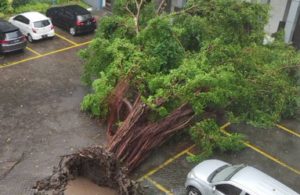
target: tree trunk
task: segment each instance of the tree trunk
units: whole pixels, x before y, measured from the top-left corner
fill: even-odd
[[[123,99],[125,95],[128,90],[129,86],[128,80],[124,79],[124,80],[118,82],[118,83],[109,99],[109,115],[107,121],[107,136],[109,141],[115,133],[115,126],[114,128],[115,123],[119,120],[119,114],[123,103]]]
[[[161,145],[169,139],[172,135],[188,126],[194,115],[194,112],[188,104],[184,104],[176,109],[166,117],[156,122],[151,122],[147,120],[147,116],[150,112],[150,108],[145,104],[141,100],[139,95],[136,100],[133,106],[131,111],[127,117],[122,123],[115,133],[111,138],[108,143],[107,147],[109,151],[114,153],[127,167],[129,172],[136,168],[150,153],[153,149]]]

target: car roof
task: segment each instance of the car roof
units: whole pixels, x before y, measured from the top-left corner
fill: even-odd
[[[78,5],[68,5],[63,7],[64,9],[74,13],[77,15],[82,15],[89,14],[91,13],[84,8]]]
[[[18,30],[18,28],[10,23],[4,20],[1,20],[0,18],[0,33],[4,33]]]
[[[38,12],[26,12],[18,15],[22,15],[27,18],[31,21],[33,22],[43,20],[48,19],[46,16]]]
[[[247,166],[243,168],[230,178],[230,181],[240,185],[243,189],[247,191],[251,194],[262,195],[280,195],[284,194],[293,195],[299,195],[291,189],[273,178],[262,172],[257,169],[250,166]]]

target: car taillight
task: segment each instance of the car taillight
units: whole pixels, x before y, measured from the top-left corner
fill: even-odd
[[[36,33],[37,32],[36,29],[32,28],[33,33]]]
[[[0,44],[8,44],[9,42],[10,41],[4,40],[0,40]]]
[[[76,25],[79,26],[83,26],[84,24],[84,22],[78,21],[76,21]]]
[[[51,30],[55,29],[54,28],[53,24],[52,26],[51,24]]]
[[[94,16],[91,20],[92,22],[96,22],[96,18]]]

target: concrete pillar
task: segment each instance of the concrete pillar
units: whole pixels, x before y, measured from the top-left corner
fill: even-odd
[[[290,7],[289,13],[287,19],[285,26],[285,41],[286,43],[290,43],[292,41],[293,35],[295,28],[296,25],[298,20],[300,9],[300,0],[292,0]]]
[[[283,20],[285,13],[285,11],[288,0],[271,0],[270,3],[270,7],[271,7],[268,24],[265,27],[265,32],[271,35],[276,32],[277,32],[280,21],[284,21]]]

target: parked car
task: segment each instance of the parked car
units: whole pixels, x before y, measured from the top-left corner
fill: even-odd
[[[71,35],[75,36],[76,34],[83,33],[91,32],[95,30],[97,26],[96,23],[96,19],[92,16],[90,12],[84,8],[78,5],[67,5],[69,6],[57,7],[53,7],[47,10],[46,13],[47,17],[51,18],[52,21],[54,25],[68,31]]]
[[[6,21],[2,20],[0,20],[0,51],[1,53],[5,53],[19,50],[23,50],[26,46],[27,42],[25,37],[16,26],[13,25]]]
[[[22,33],[26,36],[29,42],[33,42],[34,40],[38,40],[46,38],[51,38],[55,36],[54,28],[52,24],[51,20],[44,15],[38,12],[27,12],[15,16],[10,18],[9,21],[10,22],[14,25],[18,27]]]
[[[232,165],[220,160],[207,160],[202,162],[195,167],[189,172],[185,185],[188,195],[299,195],[299,194],[283,184],[278,181],[255,168],[243,164],[239,165]]]

